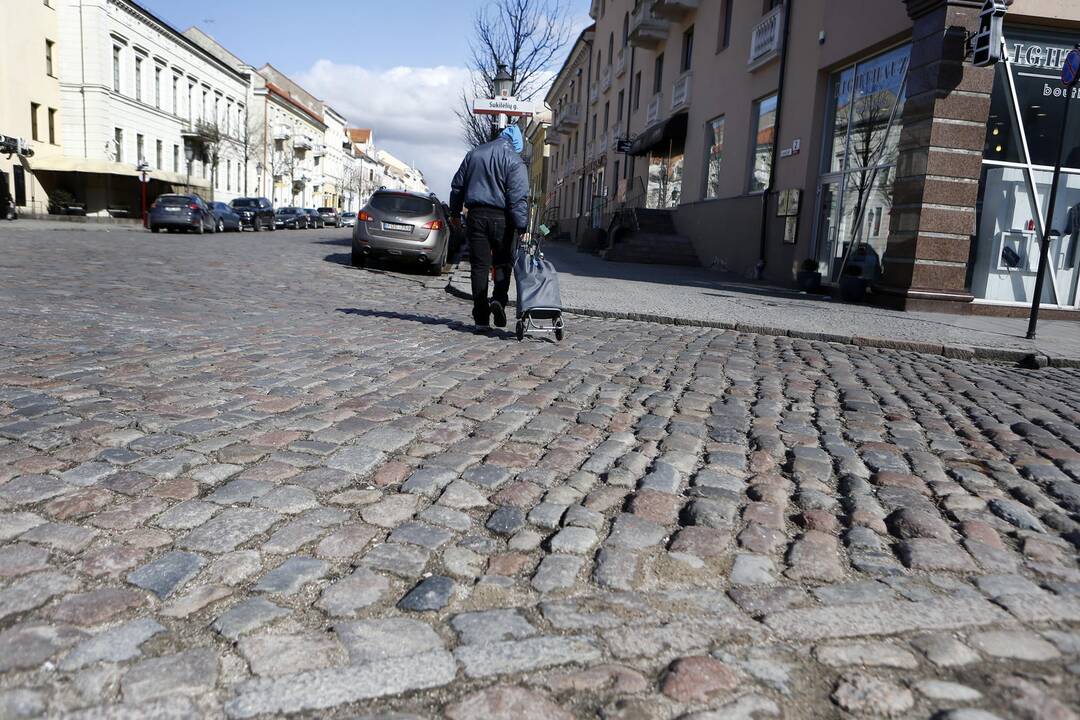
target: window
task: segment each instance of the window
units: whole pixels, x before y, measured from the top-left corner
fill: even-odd
[[[613,59],[614,37],[613,33],[609,33],[608,54],[608,65],[612,65]]]
[[[749,187],[749,192],[763,192],[768,188],[771,178],[771,169],[775,143],[775,121],[777,99],[775,94],[755,102],[752,121],[753,129],[752,139],[754,148]]]
[[[154,103],[156,108],[161,108],[161,79],[162,69],[160,66],[156,66],[154,72]]]
[[[629,14],[628,12],[624,14],[622,38],[622,45],[624,48],[628,46],[629,28]]]
[[[616,122],[621,123],[623,116],[624,111],[625,91],[621,89],[618,94],[617,106],[616,115]]]
[[[227,160],[226,175],[226,190],[231,190],[232,172],[232,165],[231,160]]]
[[[595,113],[592,115],[592,119],[590,129],[590,140],[594,142],[596,138],[597,122],[597,116]]]
[[[694,36],[694,27],[692,26],[683,33],[681,64],[681,72],[686,72],[690,70],[692,65],[693,44]]]
[[[719,179],[723,158],[725,123],[725,118],[721,116],[706,123],[706,155],[705,186],[704,199],[711,199],[719,196]]]
[[[173,144],[173,171],[179,174],[180,170],[180,150],[179,145]]]
[[[208,97],[209,91],[204,86],[202,93],[202,118],[205,122],[209,119],[209,115],[208,115],[210,108],[208,101]]]
[[[660,93],[662,89],[663,75],[664,54],[660,53],[656,58],[654,62],[654,80],[653,93],[655,94]]]
[[[157,140],[155,144],[155,168],[160,170],[163,166],[163,143],[161,140]]]
[[[763,0],[763,10],[762,15],[767,14],[774,9],[781,6],[783,4],[783,0]]]
[[[603,131],[607,133],[609,129],[610,113],[610,102],[605,102],[604,108],[603,121]]]
[[[121,91],[120,82],[121,47],[114,44],[112,53],[113,63],[113,88],[114,92],[118,93]]]
[[[599,49],[597,53],[596,68],[596,79],[598,83],[601,75],[602,65],[602,53]]]
[[[723,50],[730,46],[732,18],[734,0],[722,0],[721,16],[718,34],[718,44],[717,53]]]
[[[190,81],[188,85],[187,100],[187,116],[189,120],[194,120],[193,105],[193,97],[194,83]]]
[[[633,94],[633,109],[636,110],[640,108],[641,84],[642,78],[640,70],[635,75],[632,96]]]
[[[55,42],[45,39],[45,52],[46,72],[50,77],[55,77],[53,62],[53,53]]]
[[[140,164],[145,163],[145,139],[143,134],[137,134],[137,163]]]
[[[38,118],[40,104],[31,102],[30,106],[31,120],[31,136],[32,140],[39,141]]]
[[[142,101],[142,69],[143,59],[137,56],[135,59],[135,71],[134,75],[135,89],[135,100]]]
[[[56,145],[56,134],[55,130],[56,126],[56,116],[57,110],[53,108],[48,108],[48,125],[49,143]]]
[[[175,115],[179,116],[178,93],[179,77],[174,75],[172,79],[171,100],[171,112]]]
[[[119,128],[114,128],[114,137],[115,155],[114,160],[117,162],[122,162],[123,158],[123,130]]]

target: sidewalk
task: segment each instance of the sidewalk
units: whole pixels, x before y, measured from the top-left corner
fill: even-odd
[[[59,231],[130,232],[134,231],[146,232],[140,221],[129,219],[105,218],[73,216],[51,216],[47,218],[33,217],[21,217],[14,221],[0,221],[0,236],[7,231],[15,232],[20,231]]]
[[[1005,318],[898,311],[863,305],[852,305],[787,289],[736,281],[705,269],[607,262],[595,256],[579,253],[570,245],[549,243],[544,252],[559,271],[564,309],[571,313],[684,324],[699,324],[737,330],[859,345],[918,351],[960,358],[1018,361],[1029,355],[1044,355],[1051,365],[1080,366],[1080,322],[1040,320],[1038,340],[1026,340],[1027,318]],[[454,294],[469,294],[468,267],[462,263],[450,279]]]

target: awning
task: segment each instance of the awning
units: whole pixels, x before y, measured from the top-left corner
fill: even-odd
[[[643,156],[659,144],[672,140],[685,141],[688,125],[688,113],[684,112],[675,115],[665,120],[655,123],[640,133],[634,140],[631,146],[629,154],[635,156]]]
[[[117,175],[127,177],[138,178],[140,174],[134,165],[103,160],[57,156],[50,157],[36,157],[28,159],[27,163],[32,171],[63,172],[72,172],[96,174]],[[152,170],[148,173],[150,179],[174,185],[197,187],[210,189],[210,180],[195,176],[188,178],[187,174],[169,172],[162,170]]]

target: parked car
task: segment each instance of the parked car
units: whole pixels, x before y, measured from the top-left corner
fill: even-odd
[[[201,234],[206,231],[215,232],[216,222],[208,204],[198,195],[165,194],[158,197],[150,207],[148,217],[148,225],[151,232],[159,232],[166,229],[170,231],[187,231]]]
[[[322,207],[316,209],[325,226],[339,228],[343,226],[340,215],[337,209],[329,207]]]
[[[312,208],[307,208],[303,210],[309,216],[309,227],[320,229],[325,227],[325,223],[319,212]]]
[[[268,199],[260,197],[251,197],[247,198],[236,198],[230,204],[240,217],[242,228],[250,228],[256,232],[266,229],[271,231],[275,230],[275,212],[272,204]]]
[[[241,217],[228,205],[221,202],[211,202],[210,209],[215,221],[215,232],[223,232],[227,230],[241,232]]]
[[[274,223],[276,228],[285,229],[306,229],[309,225],[309,218],[302,209],[294,207],[284,207],[278,209],[275,214],[275,219]]]
[[[356,223],[357,214],[353,212],[343,212],[341,216],[342,225],[346,227],[355,227]]]
[[[412,192],[378,190],[359,214],[352,235],[352,265],[364,266],[371,257],[388,257],[416,262],[426,267],[429,273],[436,275],[442,272],[448,257],[450,233],[448,220],[440,203],[433,196]]]

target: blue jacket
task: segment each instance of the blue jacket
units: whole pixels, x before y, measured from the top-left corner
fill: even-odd
[[[463,207],[470,208],[481,205],[506,209],[518,230],[525,231],[528,226],[528,207],[529,181],[527,168],[508,137],[501,136],[495,140],[477,147],[467,154],[451,183],[450,208],[453,214],[459,214]]]

